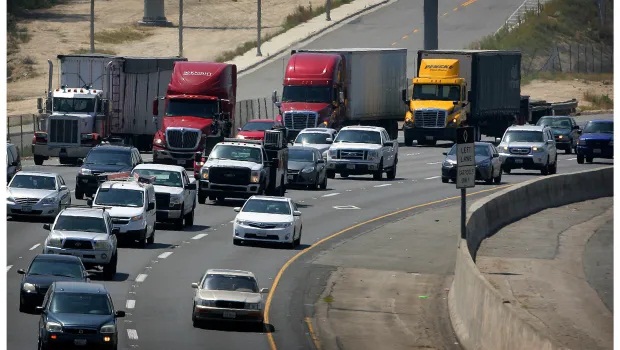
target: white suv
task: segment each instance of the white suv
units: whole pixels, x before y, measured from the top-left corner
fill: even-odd
[[[557,171],[557,151],[554,136],[552,131],[549,127],[529,125],[511,126],[506,130],[500,143],[497,148],[499,152],[503,171],[509,175],[512,169],[540,170],[542,175],[555,174]]]
[[[340,130],[328,151],[327,164],[327,176],[334,179],[336,173],[345,178],[351,175],[357,175],[372,174],[375,180],[381,180],[383,172],[387,172],[387,179],[394,179],[396,175],[396,171],[398,160],[398,140],[391,140],[386,130],[382,127],[364,126],[347,126]]]
[[[148,244],[154,243],[155,234],[156,212],[156,198],[153,184],[138,181],[131,178],[126,179],[110,180],[101,184],[92,200],[88,200],[88,204],[94,207],[107,207],[111,216],[114,227],[119,229],[119,240],[138,240],[139,246],[143,248]]]

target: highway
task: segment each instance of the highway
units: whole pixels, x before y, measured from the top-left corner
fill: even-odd
[[[162,225],[157,227],[155,243],[144,249],[128,247],[119,249],[118,273],[115,281],[104,282],[111,292],[117,308],[127,311],[127,317],[121,320],[119,349],[269,349],[268,337],[254,329],[233,326],[214,329],[195,329],[191,322],[192,282],[197,282],[207,268],[230,268],[251,270],[257,275],[260,286],[269,288],[282,265],[300,250],[321,239],[350,226],[393,211],[458,195],[454,185],[440,183],[440,167],[447,144],[434,147],[400,147],[397,178],[392,181],[374,181],[369,177],[337,178],[328,182],[328,189],[323,191],[289,190],[286,194],[297,202],[303,213],[304,228],[300,246],[296,251],[267,247],[232,246],[232,221],[235,215],[232,208],[241,205],[242,201],[227,200],[222,206],[208,203],[197,207],[195,227],[181,231]],[[362,17],[310,43],[313,48],[369,46],[374,47],[384,46],[407,47],[411,58],[422,45],[421,31],[399,41],[407,33],[422,26],[422,2],[401,1]],[[43,222],[9,221],[7,231],[8,349],[35,348],[38,316],[18,313],[19,280],[17,268],[25,268],[34,255],[40,252],[42,243],[47,233],[42,227]],[[441,1],[439,13],[449,13],[440,19],[440,48],[460,48],[479,36],[494,32],[522,1],[469,0],[469,6],[461,7],[462,1]],[[272,301],[271,328],[276,344],[286,343],[281,349],[305,348],[308,343],[294,312],[289,312],[289,297],[280,293],[299,283],[294,277],[286,275],[281,281]],[[281,85],[281,70],[277,61],[241,77],[239,84],[239,99],[264,96]],[[75,186],[76,167],[60,166],[55,159],[38,168],[30,161],[23,161],[24,170],[40,170],[60,173],[71,188]],[[558,173],[592,168],[608,163],[578,165],[575,156],[560,154]],[[538,172],[516,172],[503,176],[503,184],[512,184],[540,176]],[[497,185],[478,185],[473,191],[491,189]],[[86,203],[73,198],[73,203]]]

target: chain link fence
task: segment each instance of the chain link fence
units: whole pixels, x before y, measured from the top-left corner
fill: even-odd
[[[529,51],[522,51],[522,74],[527,75],[543,72],[585,73],[613,73],[613,47],[603,44],[560,43],[543,49],[537,49]]]

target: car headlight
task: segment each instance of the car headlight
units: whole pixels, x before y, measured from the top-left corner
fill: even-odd
[[[102,326],[100,330],[100,333],[115,333],[116,331],[116,326],[113,324],[107,324],[103,326]]]
[[[563,139],[564,137],[564,135],[560,135],[559,134],[558,139]]]
[[[443,167],[452,167],[456,164],[448,160],[445,160],[442,164]]]
[[[368,160],[373,160],[378,158],[379,154],[379,152],[377,151],[369,151],[368,154]]]
[[[237,219],[236,222],[237,224],[242,225],[247,225],[248,222],[244,220],[241,220]]]
[[[98,250],[107,250],[108,248],[108,242],[106,241],[95,241],[95,249]]]
[[[200,305],[205,306],[215,306],[215,300],[201,300],[200,303]]]
[[[170,204],[173,205],[181,204],[182,200],[183,200],[182,196],[178,195],[174,195],[170,197]]]
[[[201,171],[201,178],[204,180],[208,180],[209,178],[209,168],[203,168]]]
[[[337,159],[337,150],[330,150],[332,149],[328,150],[328,156],[331,158]]]
[[[57,202],[58,198],[54,196],[52,197],[46,197],[41,200],[41,203],[44,204],[55,204]]]
[[[62,326],[60,323],[51,321],[48,321],[45,326],[47,332],[55,332],[57,333],[62,332]]]
[[[288,222],[284,223],[281,223],[276,225],[277,227],[281,227],[284,228],[292,226],[292,222]]]
[[[141,213],[140,215],[134,216],[130,218],[130,221],[139,221],[143,219],[144,217]]]
[[[534,146],[533,148],[532,146],[532,151],[535,152],[544,152],[544,148]]]
[[[15,201],[13,197],[11,196],[7,196],[7,202],[12,203],[16,202]]]
[[[260,181],[260,171],[252,171],[251,174],[251,183],[259,183]]]
[[[80,175],[92,175],[92,171],[90,169],[82,168],[81,168],[79,172]]]
[[[154,141],[155,144],[159,145],[163,145],[165,143],[163,139],[159,138],[156,138]]]
[[[258,310],[260,309],[260,303],[245,303],[245,309]]]
[[[23,287],[22,287],[24,291],[29,292],[35,292],[36,290],[35,285],[30,283],[24,283]]]
[[[60,248],[62,247],[62,239],[59,237],[51,237],[48,239],[47,246],[51,247]]]
[[[302,173],[310,173],[314,171],[315,170],[314,166],[310,166],[312,167],[307,167],[302,170]]]

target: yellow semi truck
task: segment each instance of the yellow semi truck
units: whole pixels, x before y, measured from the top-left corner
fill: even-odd
[[[418,55],[417,66],[417,76],[412,79],[412,96],[408,99],[406,90],[402,90],[402,98],[407,107],[403,129],[406,146],[411,146],[415,140],[418,145],[433,145],[439,140],[454,141],[456,137],[456,128],[463,126],[474,126],[475,138],[478,142],[483,134],[494,137],[501,137],[508,126],[514,123],[520,112],[520,75],[521,53],[516,51],[472,50],[447,51],[443,50],[419,50]]]

